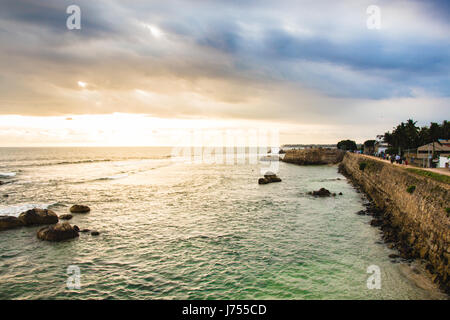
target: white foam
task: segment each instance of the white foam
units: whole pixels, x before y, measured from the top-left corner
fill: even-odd
[[[14,172],[0,172],[0,178],[8,178],[16,176],[16,173]]]
[[[4,215],[17,217],[23,212],[34,208],[43,209],[48,209],[51,205],[55,205],[53,204],[44,204],[40,203],[34,204],[28,203],[26,204],[18,204],[10,206],[0,206],[0,215]]]
[[[124,173],[125,174],[120,174],[109,176],[105,178],[101,178],[98,180],[115,180],[124,178],[128,177],[128,174]]]

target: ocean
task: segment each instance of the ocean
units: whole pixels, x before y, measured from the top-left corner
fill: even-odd
[[[88,214],[74,214],[71,224],[101,232],[97,237],[81,233],[79,238],[57,243],[41,241],[35,237],[39,227],[26,227],[0,232],[0,299],[438,299],[446,297],[430,286],[426,279],[418,279],[411,262],[388,258],[394,252],[382,242],[380,231],[369,225],[371,217],[354,214],[364,208],[365,197],[356,191],[337,170],[337,166],[300,166],[280,162],[278,176],[284,181],[265,185],[258,185],[261,163],[220,164],[190,163],[171,157],[171,148],[0,148],[0,215],[18,216],[21,212],[34,207],[51,209],[59,215],[67,213],[73,204],[86,204],[92,209]],[[369,289],[367,283],[370,265],[380,269],[380,289]],[[314,198],[307,193],[322,187],[344,195],[328,198]],[[76,266],[79,271],[80,287],[68,289],[69,266]]]

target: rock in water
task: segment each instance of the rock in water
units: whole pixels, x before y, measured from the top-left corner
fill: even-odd
[[[91,234],[93,236],[98,236],[100,233],[97,231],[92,231]]]
[[[50,224],[54,224],[58,222],[58,218],[56,214],[52,211],[47,209],[40,209],[34,208],[21,213],[18,218],[23,224],[24,225],[35,225]]]
[[[331,196],[331,192],[328,190],[324,188],[322,188],[317,191],[313,191],[312,194],[314,196],[324,197],[328,197]]]
[[[259,178],[258,180],[258,184],[266,184],[274,182],[281,182],[282,180],[275,174],[271,172],[266,172],[266,175],[265,173],[264,178]]]
[[[75,238],[79,236],[78,231],[67,222],[59,223],[55,225],[42,228],[37,233],[37,238],[48,241],[60,241]]]
[[[70,208],[70,212],[73,213],[86,213],[90,211],[90,208],[88,206],[82,205],[74,205]]]
[[[0,231],[4,230],[11,229],[18,227],[23,226],[23,224],[18,218],[11,216],[0,216]]]
[[[70,214],[64,214],[60,216],[59,215],[59,219],[65,220],[69,220],[72,219],[73,216]]]

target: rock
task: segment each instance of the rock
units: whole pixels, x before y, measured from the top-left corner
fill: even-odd
[[[269,178],[270,180],[270,182],[280,182],[282,181],[281,178],[278,177],[278,176],[274,176]]]
[[[322,188],[317,191],[313,191],[312,194],[314,196],[324,197],[328,197],[332,195],[331,194],[330,191],[324,188]]]
[[[370,225],[373,226],[377,227],[382,225],[383,221],[380,219],[373,219],[372,221],[371,219]]]
[[[64,214],[60,216],[59,215],[59,219],[65,220],[69,220],[73,218],[74,217],[70,214]]]
[[[90,211],[90,208],[88,206],[82,205],[74,205],[70,208],[70,212],[73,213],[86,213]]]
[[[92,231],[91,234],[93,236],[98,236],[100,233],[97,231]]]
[[[366,213],[366,211],[362,210],[359,211],[355,213],[358,215],[365,215]]]
[[[90,229],[83,229],[79,232],[85,233],[90,232]]]
[[[336,195],[336,193],[332,193],[332,196],[335,197]]]
[[[6,198],[10,196],[8,194],[4,194],[3,197]]]
[[[434,274],[435,271],[433,265],[432,265],[429,263],[428,263],[425,268],[432,274]]]
[[[0,185],[3,185],[5,183],[2,181],[0,181]]]
[[[18,227],[23,226],[23,223],[17,217],[9,216],[0,216],[0,231],[3,230],[12,229]]]
[[[415,273],[416,274],[421,274],[420,270],[413,266],[411,267],[411,271]]]
[[[76,225],[74,225],[73,228],[75,231],[80,232],[80,230],[78,226]]]
[[[341,192],[339,192],[339,195],[343,195],[343,193]]]
[[[75,238],[79,236],[78,231],[67,222],[59,223],[55,225],[42,228],[37,233],[37,237],[42,240],[51,241],[60,241]]]
[[[266,175],[265,173],[264,178],[259,178],[258,180],[258,184],[266,184],[274,182],[281,182],[282,180],[275,174],[271,172],[266,172]]]
[[[425,259],[428,257],[428,250],[425,246],[423,247],[419,250],[419,254],[420,258]]]
[[[395,254],[390,254],[388,257],[393,259],[401,257],[399,255]]]
[[[58,217],[53,211],[46,209],[42,209],[34,208],[21,213],[18,218],[24,225],[35,225],[50,224],[54,224],[58,222]]]
[[[264,175],[264,177],[269,177],[276,176],[276,174],[270,171],[267,171]]]

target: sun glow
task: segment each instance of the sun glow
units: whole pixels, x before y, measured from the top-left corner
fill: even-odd
[[[88,83],[81,81],[79,81],[77,82],[79,87],[86,88],[87,84]]]
[[[146,26],[150,31],[152,35],[156,38],[160,38],[164,35],[163,34],[162,30],[155,26],[151,25],[146,25]]]

